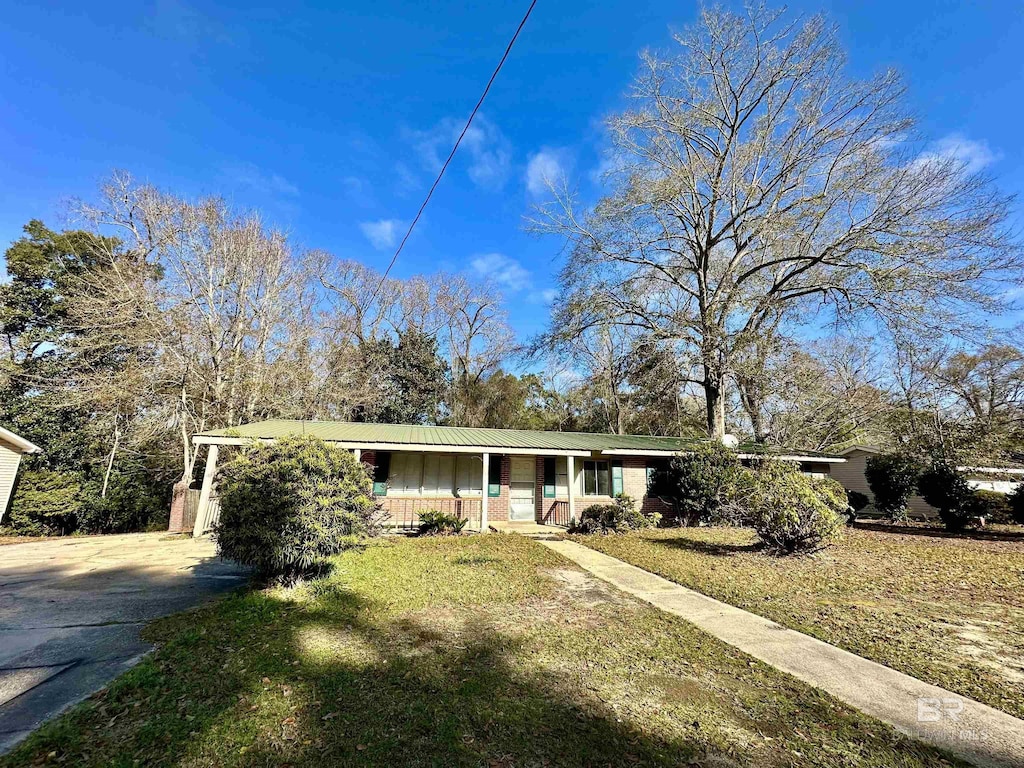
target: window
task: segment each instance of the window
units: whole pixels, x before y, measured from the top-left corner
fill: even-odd
[[[499,497],[501,494],[501,470],[504,459],[502,455],[490,455],[489,462],[488,497]]]
[[[646,494],[650,495],[651,491],[652,483],[656,474],[667,470],[669,466],[669,459],[652,459],[647,462],[646,469]]]
[[[456,463],[457,467],[456,474],[456,489],[461,496],[481,494],[482,478],[482,458],[479,456],[471,455],[458,455]],[[490,461],[494,462],[496,457],[492,456]]]
[[[423,495],[451,495],[453,491],[454,456],[450,455],[434,454],[424,454],[423,459],[423,477],[421,486]]]
[[[452,496],[458,491],[463,496],[480,496],[482,486],[482,465],[480,456],[424,453],[393,453],[390,457],[390,464],[387,479],[387,491],[393,495],[422,496]]]
[[[569,494],[569,482],[567,464],[567,457],[556,457],[555,463],[556,471],[555,475],[556,493],[557,497],[567,497]]]
[[[419,494],[422,477],[423,465],[423,454],[393,453],[391,460],[390,472],[388,480],[390,489],[396,493]]]
[[[608,461],[583,461],[583,496],[611,496],[611,473]]]

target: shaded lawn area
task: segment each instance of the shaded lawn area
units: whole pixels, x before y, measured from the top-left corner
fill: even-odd
[[[603,766],[611,765],[908,766],[953,765],[938,753],[733,650],[687,624],[612,590],[536,543],[515,535],[387,541],[336,558],[332,575],[302,588],[235,595],[204,609],[163,620],[147,630],[163,647],[111,686],[33,735],[0,765],[151,766]]]
[[[757,551],[752,530],[735,528],[666,529],[619,536],[570,537],[586,545],[718,599],[753,612],[919,678],[976,699],[1021,718],[1024,713],[1024,532],[1007,527],[956,537],[931,527],[857,524],[838,545],[811,557],[772,558]]]

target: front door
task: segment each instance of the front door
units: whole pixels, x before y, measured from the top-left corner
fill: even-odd
[[[535,519],[535,490],[536,462],[535,458],[531,456],[512,456],[511,460],[510,477],[510,505],[509,520],[527,520],[531,521]]]

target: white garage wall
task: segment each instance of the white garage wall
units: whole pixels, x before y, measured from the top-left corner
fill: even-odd
[[[22,454],[20,450],[16,449],[4,442],[0,441],[0,523],[6,515],[15,479]]]

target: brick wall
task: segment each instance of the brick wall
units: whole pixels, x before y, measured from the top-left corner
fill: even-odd
[[[492,454],[489,461],[501,460],[500,481],[500,496],[488,498],[488,519],[496,521],[508,521],[510,501],[510,480],[511,456],[507,455],[499,456]]]
[[[173,532],[183,532],[187,530],[191,533],[191,527],[186,528],[186,504],[189,491],[189,484],[184,481],[180,481],[173,486],[171,507],[168,531]]]

